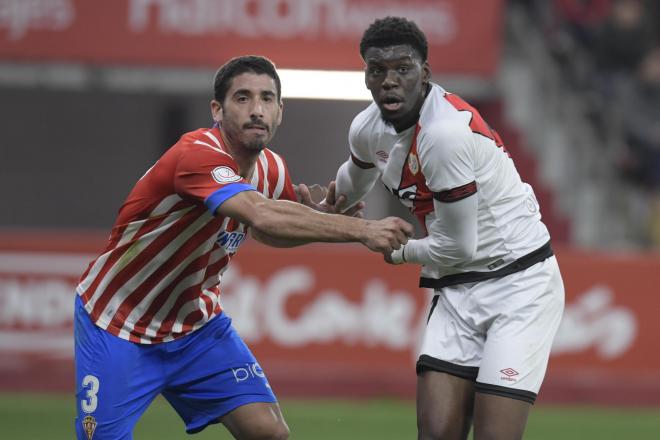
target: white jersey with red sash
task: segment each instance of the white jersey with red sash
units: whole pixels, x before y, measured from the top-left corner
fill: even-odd
[[[450,265],[425,265],[422,270],[422,285],[426,287],[438,287],[437,280],[451,276],[476,272],[486,273],[496,271],[540,249],[550,253],[548,230],[542,222],[538,204],[531,187],[521,180],[512,160],[497,133],[488,126],[476,110],[456,95],[447,92],[434,83],[421,109],[419,121],[416,125],[400,133],[384,121],[375,102],[357,116],[350,127],[349,139],[353,163],[363,168],[377,167],[384,185],[417,216],[427,231],[437,217],[442,215],[442,203],[450,203],[474,195],[478,198],[478,227],[477,250],[473,258]]]

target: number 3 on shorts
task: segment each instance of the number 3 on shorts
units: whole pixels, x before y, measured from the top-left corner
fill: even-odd
[[[82,384],[83,388],[87,388],[86,395],[86,399],[81,399],[81,406],[82,410],[86,413],[91,413],[95,411],[98,403],[97,394],[99,390],[99,381],[97,377],[92,375],[87,375],[82,379]]]

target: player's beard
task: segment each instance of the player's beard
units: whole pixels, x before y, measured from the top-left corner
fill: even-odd
[[[244,143],[245,149],[252,152],[259,152],[263,150],[272,136],[270,136],[271,130],[264,134],[266,135],[259,136],[252,134],[247,136],[247,138]]]
[[[258,138],[260,139],[253,139],[245,143],[244,144],[246,150],[253,152],[259,152],[263,150],[266,146],[266,140],[264,139]]]

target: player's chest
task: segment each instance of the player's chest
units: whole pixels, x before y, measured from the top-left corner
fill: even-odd
[[[374,164],[380,169],[382,182],[387,188],[408,207],[413,202],[430,198],[430,194],[426,185],[426,180],[423,174],[418,153],[417,137],[418,131],[414,128],[396,136],[382,137],[377,144],[374,144]]]
[[[216,238],[215,239],[215,244],[219,247],[225,250],[226,253],[230,254],[236,253],[241,245],[247,237],[247,231],[248,229],[245,225],[230,218],[226,217],[221,220]]]

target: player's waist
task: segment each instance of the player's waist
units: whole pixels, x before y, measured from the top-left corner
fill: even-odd
[[[544,245],[529,253],[498,269],[490,271],[469,271],[442,276],[437,278],[424,276],[420,277],[419,287],[438,289],[454,285],[484,281],[489,279],[500,278],[518,272],[525,270],[530,267],[549,258],[554,254],[549,241],[544,244]]]

